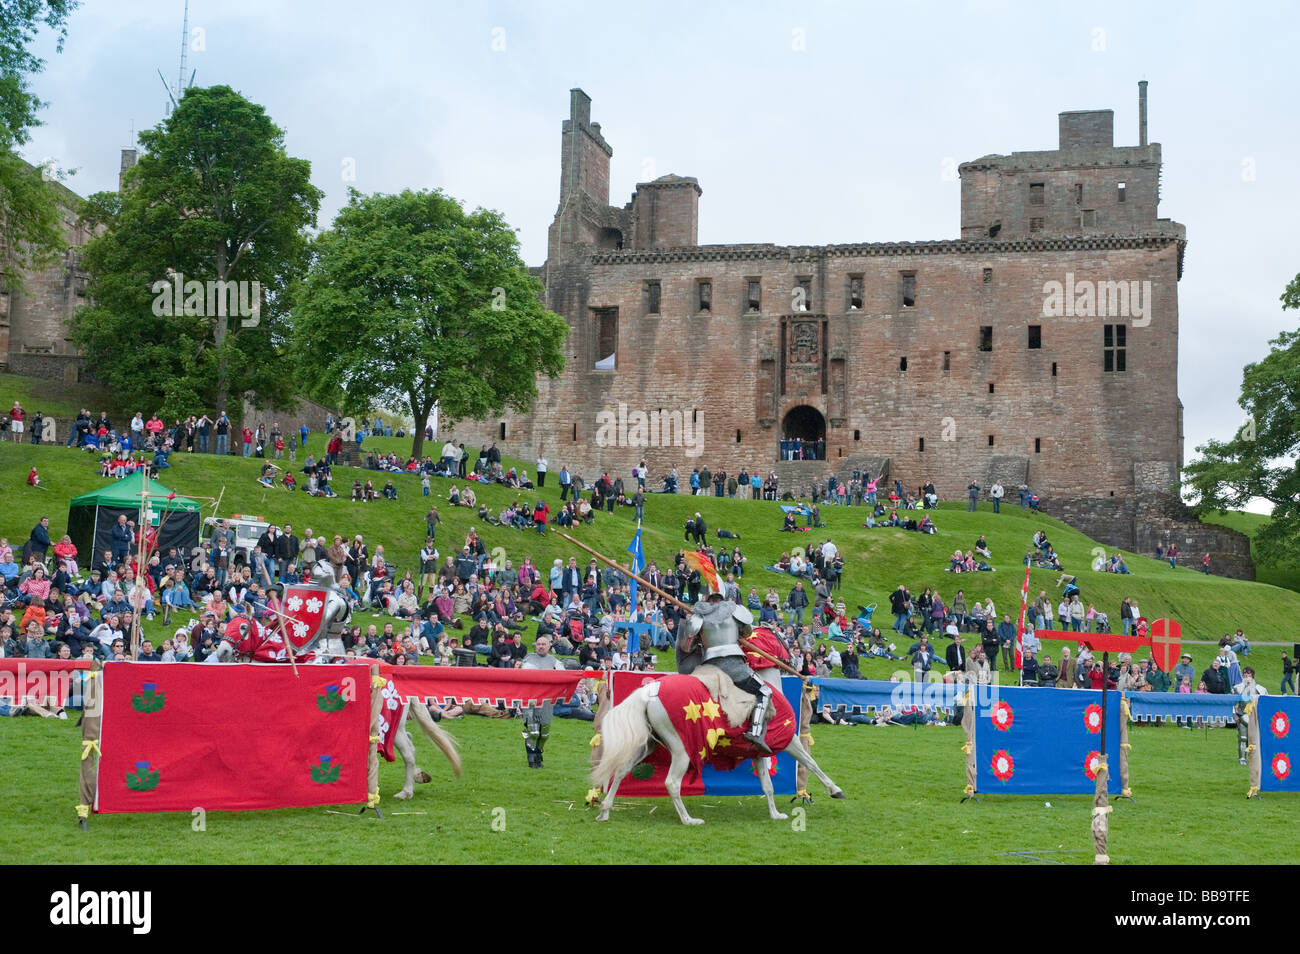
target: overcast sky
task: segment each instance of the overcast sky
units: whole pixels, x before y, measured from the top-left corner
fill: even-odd
[[[558,197],[560,130],[575,85],[593,97],[592,115],[613,147],[611,204],[626,204],[636,182],[669,173],[699,177],[701,243],[817,244],[957,238],[960,196],[954,165],[990,153],[1056,148],[1058,112],[1069,109],[1114,108],[1117,146],[1137,144],[1136,81],[1149,80],[1149,140],[1163,144],[1162,215],[1187,225],[1188,245],[1180,296],[1180,384],[1188,458],[1207,437],[1228,437],[1244,420],[1236,403],[1243,364],[1264,356],[1268,339],[1300,320],[1280,310],[1279,294],[1300,269],[1300,124],[1296,120],[1300,11],[1283,1],[1230,8],[1220,3],[1070,4],[996,2],[829,3],[474,3],[332,0],[191,0],[188,61],[197,85],[228,84],[263,106],[285,132],[289,154],[311,160],[314,181],[326,194],[319,225],[327,226],[351,184],[363,192],[439,187],[467,203],[498,209],[518,229],[526,262],[540,265]],[[49,106],[24,155],[78,170],[68,184],[81,194],[116,188],[120,149],[163,118],[168,98],[157,70],[176,84],[184,0],[88,0],[72,17],[63,54],[42,43],[48,66],[34,85]]]

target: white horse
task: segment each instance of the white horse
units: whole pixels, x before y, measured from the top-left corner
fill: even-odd
[[[596,821],[607,821],[621,780],[652,750],[656,742],[663,745],[671,755],[671,763],[665,783],[682,824],[699,826],[704,820],[690,816],[681,798],[681,783],[690,763],[690,758],[664,706],[658,697],[657,682],[639,688],[606,714],[600,727],[601,757],[593,767],[591,777],[595,788],[609,787]],[[845,798],[843,792],[818,766],[795,735],[784,749],[821,781],[832,798]],[[784,820],[789,816],[777,810],[770,775],[770,757],[754,760],[772,820]],[[775,692],[781,692],[779,672],[767,667],[756,674],[773,686]],[[664,679],[695,677],[672,675]]]

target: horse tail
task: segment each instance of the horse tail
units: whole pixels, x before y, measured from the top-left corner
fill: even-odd
[[[412,702],[409,709],[424,732],[443,753],[450,763],[456,776],[460,777],[462,773],[462,766],[455,739],[436,722],[432,718],[426,705],[418,702]]]
[[[608,711],[600,726],[601,756],[591,770],[591,783],[598,788],[606,788],[615,779],[626,773],[647,751],[651,744],[652,731],[648,716],[649,687],[641,687],[620,703]]]

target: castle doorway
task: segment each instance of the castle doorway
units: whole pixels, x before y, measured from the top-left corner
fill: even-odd
[[[825,460],[825,445],[826,423],[824,416],[814,407],[802,405],[793,408],[785,414],[782,424],[782,437],[780,443],[780,460]]]

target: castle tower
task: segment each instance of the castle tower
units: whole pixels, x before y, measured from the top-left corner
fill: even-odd
[[[1114,114],[1110,109],[1060,112],[1058,149],[1047,151],[1015,152],[1005,156],[991,155],[961,165],[961,237],[966,240],[995,239],[1000,241],[1147,233],[1169,224],[1157,218],[1162,147],[1146,142],[1146,82],[1139,84],[1139,145],[1117,147],[1114,142]]]

